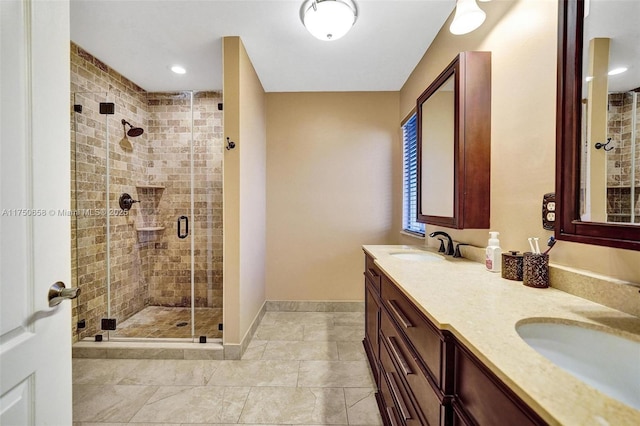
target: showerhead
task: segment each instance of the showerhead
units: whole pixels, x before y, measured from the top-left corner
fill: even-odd
[[[132,127],[127,133],[128,136],[135,137],[142,135],[144,132],[145,131],[141,128]]]
[[[122,119],[122,124],[125,130],[127,135],[131,137],[136,137],[141,135],[144,133],[144,129],[143,129],[139,127],[135,127],[128,122],[124,119]],[[126,126],[127,124],[130,128],[127,132],[126,130]]]

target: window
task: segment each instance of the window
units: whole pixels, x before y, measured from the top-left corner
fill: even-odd
[[[403,132],[403,163],[404,167],[403,176],[403,231],[423,236],[425,235],[425,224],[417,222],[417,119],[417,115],[413,114],[402,126]]]

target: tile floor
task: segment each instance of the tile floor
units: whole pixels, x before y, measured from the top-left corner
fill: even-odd
[[[141,311],[119,324],[115,332],[111,332],[113,337],[167,338],[191,338],[191,309],[187,307],[176,307],[148,306]],[[222,338],[222,332],[218,330],[218,324],[222,322],[222,308],[195,308],[195,336],[206,336],[210,338]]]
[[[114,426],[128,424],[144,424],[162,426],[199,424],[308,425],[381,425],[374,394],[374,384],[361,343],[364,332],[364,314],[360,312],[267,312],[241,361],[73,359],[74,426]]]

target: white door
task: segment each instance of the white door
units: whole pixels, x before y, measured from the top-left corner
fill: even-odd
[[[69,5],[67,0],[0,0],[0,109],[0,381],[0,425],[72,425],[71,364],[71,302],[65,301],[51,309],[48,303],[48,289],[55,281],[62,281],[70,288],[70,216],[58,215],[58,210],[70,209],[69,43]]]

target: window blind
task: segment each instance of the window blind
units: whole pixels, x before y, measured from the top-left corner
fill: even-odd
[[[417,116],[415,113],[403,126],[403,159],[404,163],[403,182],[403,229],[408,232],[425,235],[425,224],[417,222],[418,205],[417,207],[417,140]]]

